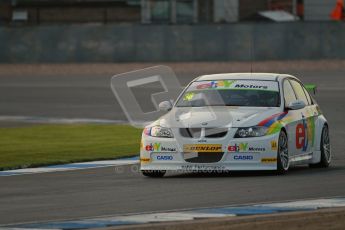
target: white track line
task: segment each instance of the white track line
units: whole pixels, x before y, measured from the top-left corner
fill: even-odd
[[[0,177],[3,176],[13,176],[29,174],[45,173],[54,172],[68,171],[86,169],[105,167],[118,166],[126,165],[130,165],[139,163],[139,160],[135,158],[126,158],[124,159],[97,161],[79,163],[75,163],[60,165],[56,165],[43,167],[31,168],[20,169],[12,170],[0,171]]]
[[[345,199],[343,198],[335,198],[331,199],[318,199],[314,200],[298,201],[289,202],[281,203],[276,203],[268,205],[257,205],[255,206],[262,207],[268,207],[266,206],[277,208],[305,208],[309,209],[326,208],[345,207]]]
[[[38,123],[59,124],[66,124],[87,123],[92,123],[109,124],[128,123],[127,121],[121,120],[98,119],[86,118],[53,118],[47,117],[27,116],[7,116],[3,115],[1,116],[0,117],[0,121],[3,122],[19,122],[34,123]]]

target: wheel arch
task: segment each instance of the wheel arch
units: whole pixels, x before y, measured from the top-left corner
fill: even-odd
[[[321,140],[322,132],[323,127],[326,126],[329,128],[329,126],[328,122],[323,115],[322,115],[318,117],[315,123],[315,132],[314,136],[315,140],[314,145],[314,150],[319,151],[320,151],[320,144]]]
[[[314,148],[313,157],[310,164],[309,163],[310,167],[323,167],[321,168],[329,167],[329,166],[331,159],[331,158],[326,159],[324,154],[323,153],[321,148],[321,144],[324,126],[325,128],[326,126],[329,131],[329,125],[326,119],[322,116],[321,115],[319,120],[318,118],[317,125],[317,131],[316,140],[314,144]],[[331,154],[331,153],[332,152],[328,153]],[[331,155],[328,156],[331,157]]]
[[[288,171],[289,165],[289,160],[287,160],[287,165],[285,166],[281,159],[283,159],[280,154],[280,137],[282,133],[283,132],[286,138],[286,146],[288,150],[289,148],[289,140],[287,130],[285,126],[282,126],[279,133],[277,143],[278,143],[277,154],[277,170],[278,174],[283,174]],[[288,155],[286,156],[289,156],[289,152]]]
[[[284,131],[287,135],[287,131],[284,125],[281,129],[281,131]]]

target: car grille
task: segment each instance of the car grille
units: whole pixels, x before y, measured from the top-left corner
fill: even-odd
[[[195,157],[188,158],[186,159],[185,157],[185,161],[191,163],[214,163],[219,162],[222,158],[224,154],[224,152],[197,152],[199,153],[194,153],[195,155]]]
[[[228,131],[228,129],[226,128],[205,128],[205,137],[208,138],[220,138],[226,136],[226,135]]]
[[[180,132],[181,136],[185,137],[194,138],[199,138],[201,135],[201,128],[180,128]]]
[[[221,138],[227,135],[228,129],[226,128],[205,128],[205,137],[208,138]],[[202,128],[180,128],[180,132],[181,136],[189,138],[200,138]]]

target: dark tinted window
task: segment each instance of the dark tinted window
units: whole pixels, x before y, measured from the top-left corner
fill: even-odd
[[[178,101],[177,106],[180,107],[191,107],[214,106],[241,106],[264,107],[279,107],[279,92],[270,91],[254,90],[233,90],[207,90],[189,91]],[[182,100],[187,97],[192,94],[193,99],[189,100]]]
[[[302,100],[306,105],[310,105],[309,104],[308,100],[300,83],[294,80],[290,80],[290,82],[292,86],[297,97],[297,99]]]
[[[280,107],[280,99],[279,86],[277,81],[242,80],[232,79],[234,80],[217,80],[197,81],[192,83],[187,89],[177,103],[176,106],[181,107],[191,107],[214,106],[238,106],[261,107]]]
[[[284,98],[285,102],[285,106],[289,105],[291,102],[296,100],[296,97],[293,89],[290,83],[288,82],[290,81],[285,80],[283,84]]]

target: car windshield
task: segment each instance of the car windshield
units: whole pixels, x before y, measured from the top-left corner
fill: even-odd
[[[274,81],[244,80],[215,80],[213,81],[197,81],[192,83],[179,99],[176,105],[178,107],[191,107],[214,106],[237,106],[260,107],[280,107],[280,98],[278,82]]]

